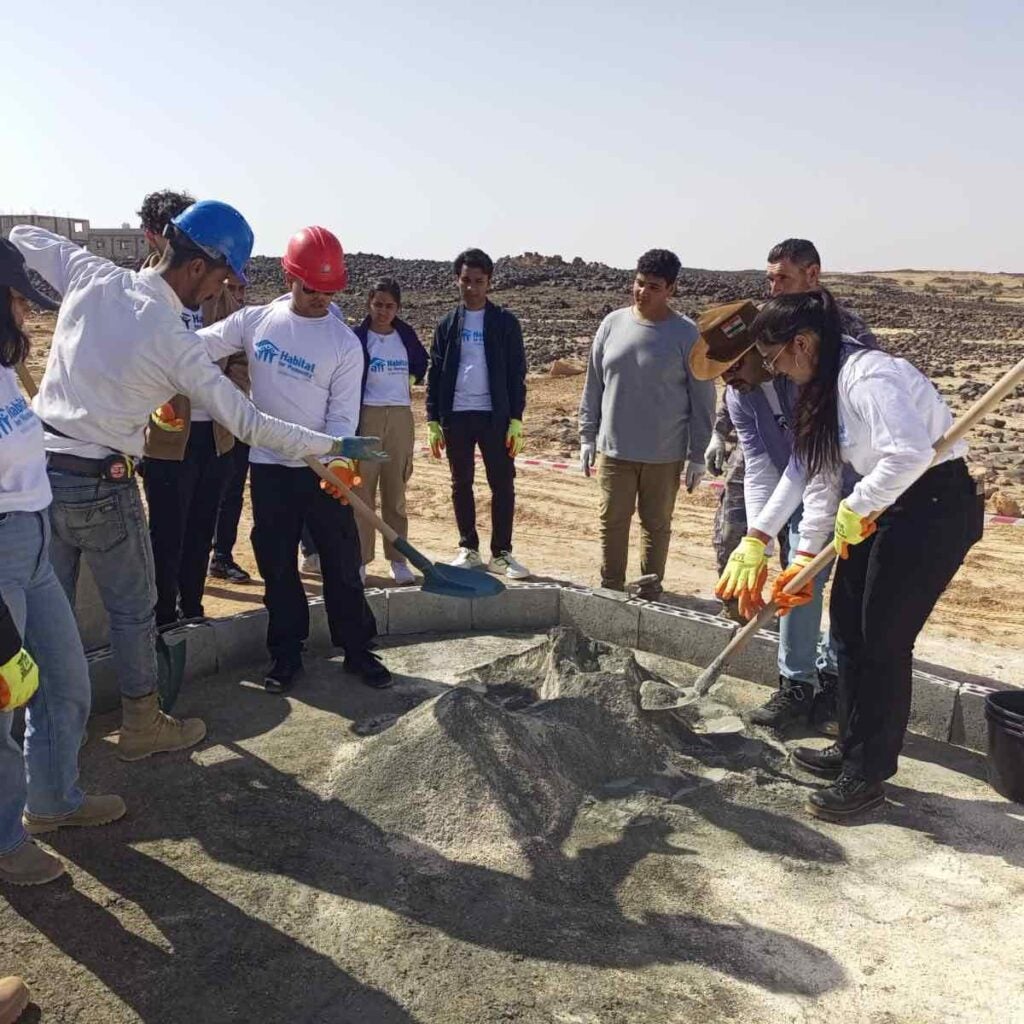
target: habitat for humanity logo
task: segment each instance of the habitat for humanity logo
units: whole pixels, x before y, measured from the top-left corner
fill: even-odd
[[[5,406],[0,406],[0,437],[5,437],[12,433],[15,429],[22,426],[32,418],[32,412],[25,399],[20,396]]]
[[[378,373],[385,372],[387,365],[387,361],[384,359],[379,357],[375,357],[371,359],[369,366],[369,372],[374,373]]]
[[[279,370],[308,379],[312,378],[317,365],[308,361],[303,357],[281,349],[269,339],[263,339],[254,346],[255,355],[258,361],[273,365],[276,361]]]

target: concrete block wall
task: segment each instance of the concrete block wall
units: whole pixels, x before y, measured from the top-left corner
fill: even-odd
[[[542,631],[560,624],[571,626],[597,639],[705,666],[724,648],[733,631],[733,624],[704,613],[573,586],[537,583],[514,585],[497,597],[467,601],[442,597],[411,588],[366,591],[381,636],[438,636],[465,632]],[[910,731],[980,751],[988,745],[983,701],[992,688],[959,682],[930,673],[915,671]],[[167,638],[186,642],[186,685],[207,676],[251,664],[261,670],[267,659],[265,647],[267,612],[261,609],[204,624],[184,627]],[[728,668],[729,675],[770,686],[777,684],[777,635],[763,631]],[[90,653],[95,711],[108,710],[118,703],[117,683],[107,647]],[[310,650],[333,654],[323,600],[310,600]]]

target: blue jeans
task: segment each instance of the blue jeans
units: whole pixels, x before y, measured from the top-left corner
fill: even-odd
[[[111,649],[122,695],[133,699],[148,695],[157,689],[157,670],[155,613],[156,591],[153,553],[137,482],[117,483],[50,471],[49,477],[54,497],[50,512],[53,535],[50,554],[55,572],[73,605],[81,558],[85,557],[110,620]]]
[[[810,603],[794,609],[780,620],[778,662],[780,677],[789,682],[810,685],[817,690],[819,670],[832,675],[837,675],[836,656],[831,636],[821,634],[821,621],[824,589],[831,573],[831,566],[819,573],[814,582],[814,598]],[[797,548],[802,511],[801,507],[789,522],[789,558],[794,558]]]
[[[90,708],[91,693],[88,668],[72,609],[47,557],[51,529],[46,511],[39,513],[14,512],[0,515],[0,589],[26,647],[37,662],[40,674],[40,686],[26,707],[26,727],[23,752],[11,736],[13,713],[0,713],[0,855],[12,852],[28,838],[21,821],[25,805],[34,814],[52,818],[72,813],[80,807],[85,797],[78,785],[78,755]]]

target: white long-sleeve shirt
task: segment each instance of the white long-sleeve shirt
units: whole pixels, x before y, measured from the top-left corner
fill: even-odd
[[[345,323],[330,313],[318,318],[301,317],[293,311],[289,302],[275,301],[263,306],[245,307],[225,319],[198,332],[213,360],[243,350],[248,355],[252,401],[262,411],[335,436],[356,435],[360,409],[364,356],[360,340]],[[250,462],[298,467],[304,464],[257,445],[250,451]]]
[[[838,428],[841,459],[861,476],[845,502],[860,517],[887,508],[927,469],[934,457],[934,445],[954,422],[951,412],[930,381],[910,363],[877,350],[857,349],[846,357],[838,377]],[[750,523],[752,528],[774,537],[803,502],[799,550],[817,553],[831,537],[842,490],[841,465],[808,479],[794,455],[767,504]],[[938,460],[944,462],[963,457],[968,451],[966,443],[960,440]]]
[[[102,458],[113,452],[142,456],[145,430],[152,411],[179,393],[187,395],[243,441],[283,452],[290,458],[328,453],[333,442],[330,436],[260,413],[211,360],[203,343],[182,322],[183,305],[164,279],[152,269],[135,273],[94,255],[62,237],[35,226],[19,225],[9,235],[29,265],[63,295],[46,370],[33,407],[39,418],[67,437],[46,431],[45,442],[47,450],[69,452],[83,457]]]
[[[48,507],[53,499],[46,468],[42,425],[19,390],[14,370],[0,365],[0,515],[11,512],[38,512]]]

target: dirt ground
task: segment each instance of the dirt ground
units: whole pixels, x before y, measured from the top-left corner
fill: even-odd
[[[1019,957],[1024,886],[1020,808],[996,797],[985,783],[981,758],[942,744],[911,738],[886,806],[854,829],[806,817],[802,806],[815,781],[786,767],[786,746],[765,733],[693,733],[662,713],[647,716],[636,708],[637,672],[628,653],[587,652],[558,672],[540,637],[505,635],[385,643],[382,654],[396,675],[395,689],[379,693],[351,683],[336,662],[310,656],[307,678],[287,699],[266,695],[237,671],[186,690],[179,710],[206,719],[210,738],[198,749],[125,766],[113,756],[114,715],[94,721],[81,762],[90,789],[123,793],[130,814],[115,826],[47,835],[70,875],[41,889],[6,890],[0,904],[1,968],[25,975],[38,1003],[27,1019],[62,1024],[251,1024],[639,1024],[726,1024],[1005,1024],[1024,1015]],[[691,666],[643,655],[642,664],[680,685],[693,681]],[[729,703],[742,709],[763,700],[763,688],[726,679]]]

